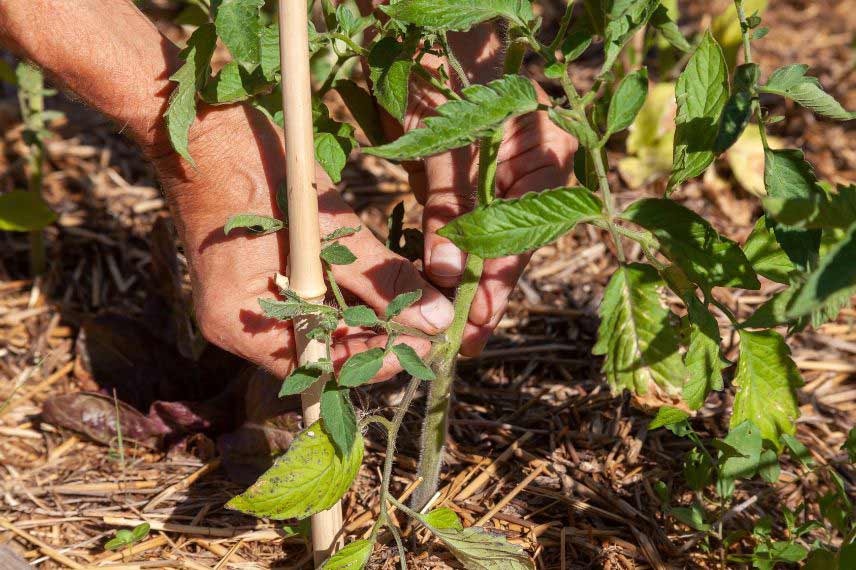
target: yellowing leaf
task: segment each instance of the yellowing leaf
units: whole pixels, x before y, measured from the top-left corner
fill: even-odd
[[[333,442],[324,429],[323,422],[317,421],[297,436],[286,453],[247,490],[227,503],[228,508],[261,517],[267,517],[277,520],[293,518],[305,518],[329,508],[335,504],[349,488],[360,467],[364,451],[363,439],[359,435],[354,439],[352,451],[345,457],[337,452]]]

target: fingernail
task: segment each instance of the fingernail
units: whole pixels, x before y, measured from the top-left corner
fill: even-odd
[[[440,243],[432,249],[430,260],[430,273],[439,277],[458,277],[463,273],[464,265],[464,253],[454,245],[450,243]]]
[[[454,317],[454,313],[452,305],[447,299],[436,293],[432,300],[420,303],[420,311],[424,319],[430,324],[439,330],[445,330],[451,324]]]

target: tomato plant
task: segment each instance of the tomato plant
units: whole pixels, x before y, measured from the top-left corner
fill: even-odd
[[[695,443],[686,460],[687,479],[700,490],[714,483],[724,509],[738,479],[760,475],[769,482],[778,479],[778,454],[785,449],[800,454],[794,435],[801,376],[779,327],[795,331],[833,319],[856,291],[856,186],[824,186],[800,149],[772,149],[766,127],[779,119],[765,113],[760,96],[782,96],[826,118],[844,121],[854,119],[800,63],[764,71],[752,58],[752,44],[765,36],[758,13],[746,15],[743,0],[735,0],[733,12],[743,63],[731,63],[713,33],[705,32],[691,44],[659,0],[585,0],[586,10],[575,13],[570,1],[556,35],[546,43],[531,4],[525,0],[399,0],[363,16],[326,0],[321,2],[326,29],[310,29],[310,50],[334,54],[332,68],[315,95],[315,150],[317,160],[335,182],[357,142],[353,126],[334,121],[320,98],[331,89],[338,90],[373,144],[361,152],[394,161],[414,160],[474,144],[480,149],[476,208],[447,224],[439,233],[468,253],[464,275],[454,297],[455,319],[426,360],[394,340],[401,334],[421,334],[396,322],[399,313],[420,298],[420,290],[399,295],[381,316],[365,305],[348,305],[329,268],[355,262],[355,255],[337,240],[358,230],[343,227],[324,237],[322,258],[336,303],[314,306],[284,287],[279,300],[260,300],[264,315],[284,321],[306,313],[318,316],[320,325],[309,334],[327,344],[328,358],[312,366],[297,367],[282,383],[281,397],[298,393],[324,381],[320,421],[306,428],[273,467],[228,506],[254,515],[276,519],[305,518],[335,504],[351,485],[364,456],[362,429],[377,422],[389,435],[378,517],[369,539],[352,542],[326,562],[324,568],[363,568],[382,528],[387,527],[403,552],[403,545],[388,509],[395,508],[429,530],[468,568],[535,568],[520,547],[475,527],[466,528],[448,508],[418,513],[435,489],[442,459],[457,353],[485,260],[528,252],[555,240],[581,223],[601,229],[619,263],[604,292],[595,354],[603,356],[604,377],[615,392],[626,390],[659,411],[651,427],[666,427]],[[275,93],[281,80],[277,29],[262,13],[263,0],[212,0],[203,22],[188,40],[165,119],[175,150],[192,164],[187,135],[200,101],[213,105],[247,101],[281,124],[283,113]],[[641,199],[619,210],[610,185],[605,145],[634,123],[649,94],[648,70],[621,56],[633,37],[647,30],[656,35],[661,46],[687,55],[674,90],[677,105],[671,166],[665,196]],[[757,129],[765,158],[763,214],[744,245],[720,235],[709,221],[672,198],[685,182],[700,175],[748,129]],[[544,113],[581,143],[573,166],[578,186],[542,189],[513,200],[495,196],[497,156],[508,120],[530,113]],[[423,482],[410,508],[389,494],[396,439],[402,420],[422,382],[430,382],[419,470]],[[447,32],[463,32],[487,21],[504,28],[504,75],[490,83],[470,85],[446,39]],[[394,417],[357,417],[349,392],[371,380],[391,352],[412,378]],[[446,97],[434,116],[394,141],[384,142],[373,100],[399,121],[404,117],[410,81],[425,81]],[[725,389],[724,372],[733,366],[735,392],[728,436],[708,448],[693,431],[689,420],[713,392]],[[386,331],[388,345],[351,356],[337,372],[330,357],[331,336],[340,323]],[[759,275],[781,284],[783,289],[742,322],[717,296],[717,289],[759,290]],[[712,531],[723,542],[723,517],[714,518],[701,506],[673,507],[665,489],[661,495],[666,512],[697,530]],[[565,96],[542,103],[531,81],[518,74],[526,54],[542,59],[546,75],[559,81]],[[603,65],[590,91],[580,92],[571,75],[573,61],[595,42],[602,43]],[[760,565],[804,559],[808,553],[770,540],[761,525],[753,561]],[[284,221],[248,213],[232,216],[224,228],[264,233],[287,229]],[[726,361],[714,309],[726,316],[740,343],[737,363]],[[367,58],[371,91],[336,75],[351,58]],[[211,78],[210,62],[218,36],[234,59]],[[448,64],[436,75],[419,62],[426,52],[440,53]],[[660,300],[665,288],[679,296],[687,313],[681,318]],[[830,516],[853,507],[841,492],[828,499]],[[837,520],[846,545],[854,538],[853,521]],[[443,78],[456,73],[464,89],[450,90]],[[642,259],[631,259],[624,245],[638,243]],[[401,249],[401,227],[396,227],[391,245]],[[843,564],[844,549],[828,554]]]

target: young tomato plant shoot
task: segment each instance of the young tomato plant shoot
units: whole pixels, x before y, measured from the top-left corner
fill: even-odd
[[[323,560],[323,569],[365,569],[376,549],[394,542],[402,569],[407,561],[400,523],[414,524],[442,543],[464,568],[518,570],[537,567],[521,546],[477,526],[467,526],[451,508],[430,508],[442,468],[458,356],[486,260],[525,254],[553,242],[583,223],[602,238],[618,262],[599,307],[600,326],[593,353],[603,358],[602,372],[612,392],[629,392],[638,403],[657,412],[648,429],[664,427],[689,441],[684,471],[695,497],[689,505],[676,503],[667,487],[655,487],[665,514],[697,531],[724,568],[750,563],[760,568],[808,560],[842,570],[855,555],[853,505],[835,468],[817,464],[793,435],[800,412],[796,390],[804,383],[782,331],[795,332],[833,320],[856,293],[856,187],[821,183],[800,149],[771,144],[767,127],[780,119],[766,113],[764,103],[781,97],[830,120],[849,121],[856,117],[827,93],[805,64],[764,69],[753,58],[753,46],[767,35],[760,16],[746,0],[735,0],[729,12],[741,36],[735,62],[709,30],[687,39],[675,21],[673,8],[658,0],[570,0],[557,30],[542,30],[541,7],[526,0],[397,0],[358,17],[356,9],[324,0],[318,6],[325,28],[308,27],[309,54],[332,53],[332,68],[317,86],[312,102],[315,159],[333,182],[340,182],[347,158],[358,146],[355,126],[333,120],[322,98],[337,89],[372,145],[361,153],[400,163],[467,147],[477,148],[478,166],[474,207],[446,224],[438,233],[467,253],[462,278],[453,295],[455,318],[444,334],[428,335],[399,321],[400,315],[423,296],[420,289],[399,294],[382,312],[350,301],[336,280],[334,268],[359,261],[346,243],[361,227],[339,227],[320,237],[320,261],[331,299],[320,304],[304,297],[280,277],[278,299],[259,299],[262,314],[274,320],[312,322],[305,336],[322,348],[322,358],[297,366],[282,382],[280,397],[320,391],[320,418],[305,427],[269,470],[227,507],[272,520],[306,519],[337,504],[353,483],[366,452],[362,433],[373,423],[387,435],[377,514],[370,532]],[[282,127],[285,114],[278,94],[288,69],[280,62],[279,27],[263,9],[264,0],[223,0],[204,3],[207,21],[194,31],[184,50],[165,118],[173,148],[192,165],[188,142],[199,100],[214,106],[247,101]],[[813,476],[830,480],[839,491],[825,498],[825,514],[837,538],[806,547],[798,539],[821,523],[787,511],[788,541],[771,539],[768,521],[759,521],[753,532],[758,546],[743,558],[726,558],[735,485],[757,475],[770,483],[779,479],[779,454],[793,454]],[[682,190],[749,131],[757,131],[764,158],[762,214],[743,245],[720,234],[706,218],[676,201]],[[654,74],[675,73],[675,108],[671,171],[659,194],[621,205],[615,198],[606,148],[633,125],[647,101]],[[512,120],[541,113],[580,143],[573,164],[576,185],[538,188],[517,198],[497,197],[497,173]],[[475,84],[448,41],[486,25],[501,32],[503,60],[498,78]],[[406,414],[423,413],[418,487],[405,505],[390,493],[399,432]],[[386,360],[394,359],[411,378],[392,417],[356,411],[351,392],[376,377]],[[429,117],[394,140],[385,140],[377,109],[402,122],[414,81],[444,100]],[[723,438],[704,442],[692,427],[692,417],[729,384],[735,389],[727,407],[729,433]],[[238,229],[255,235],[289,230],[286,194],[282,188],[277,199],[283,219],[246,212],[224,212],[226,235]],[[342,325],[385,333],[387,344],[351,355],[340,367],[334,367],[333,337]],[[759,276],[782,285],[776,294],[742,321],[730,304],[735,292],[760,290]],[[398,208],[390,232],[392,249],[405,255],[421,253],[416,232],[401,229],[402,210]],[[598,51],[603,65],[585,90],[574,74],[574,61],[587,50]],[[539,65],[561,89],[551,99],[520,73],[523,62]],[[362,59],[370,81],[367,89],[337,75]],[[233,60],[211,77],[211,61],[218,39],[230,50]],[[644,65],[649,38],[665,56],[651,73]],[[429,340],[433,348],[425,357],[400,340],[404,335]],[[282,2],[283,10],[304,10],[304,3]],[[423,411],[410,409],[427,387]],[[424,64],[428,55],[443,62],[439,70]],[[724,357],[736,342],[736,361]],[[666,291],[680,302],[664,303]],[[729,321],[723,331],[716,315]]]

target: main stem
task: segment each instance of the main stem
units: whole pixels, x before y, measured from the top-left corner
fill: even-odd
[[[27,164],[27,172],[28,190],[41,195],[44,163],[44,148],[41,138],[41,132],[44,128],[43,112],[44,108],[44,82],[39,71],[39,81],[34,91],[28,92],[23,89],[19,90],[19,101],[21,113],[27,127],[33,134],[34,139],[30,147],[30,153]],[[29,233],[30,251],[30,267],[31,273],[34,277],[43,274],[46,270],[46,254],[43,230],[36,230]]]
[[[413,494],[412,504],[418,509],[423,507],[432,497],[436,490],[443,457],[457,356],[460,350],[471,306],[477,291],[485,260],[470,253],[467,258],[461,283],[457,289],[454,304],[454,319],[447,332],[447,342],[439,347],[436,368],[436,379],[432,382],[427,401],[426,416],[422,431],[421,454],[418,473],[423,482]],[[479,141],[479,166],[477,192],[479,205],[487,205],[494,199],[498,153],[504,133],[500,129],[495,133],[484,138]],[[504,74],[518,73],[527,44],[514,41],[509,44],[505,57]]]
[[[745,63],[749,64],[753,63],[750,40],[748,30],[748,23],[743,4],[743,0],[734,0],[734,2],[741,28],[741,32]],[[753,111],[759,126],[760,135],[764,149],[769,149],[769,145],[765,125],[762,114],[760,103],[756,95],[752,100]]]

